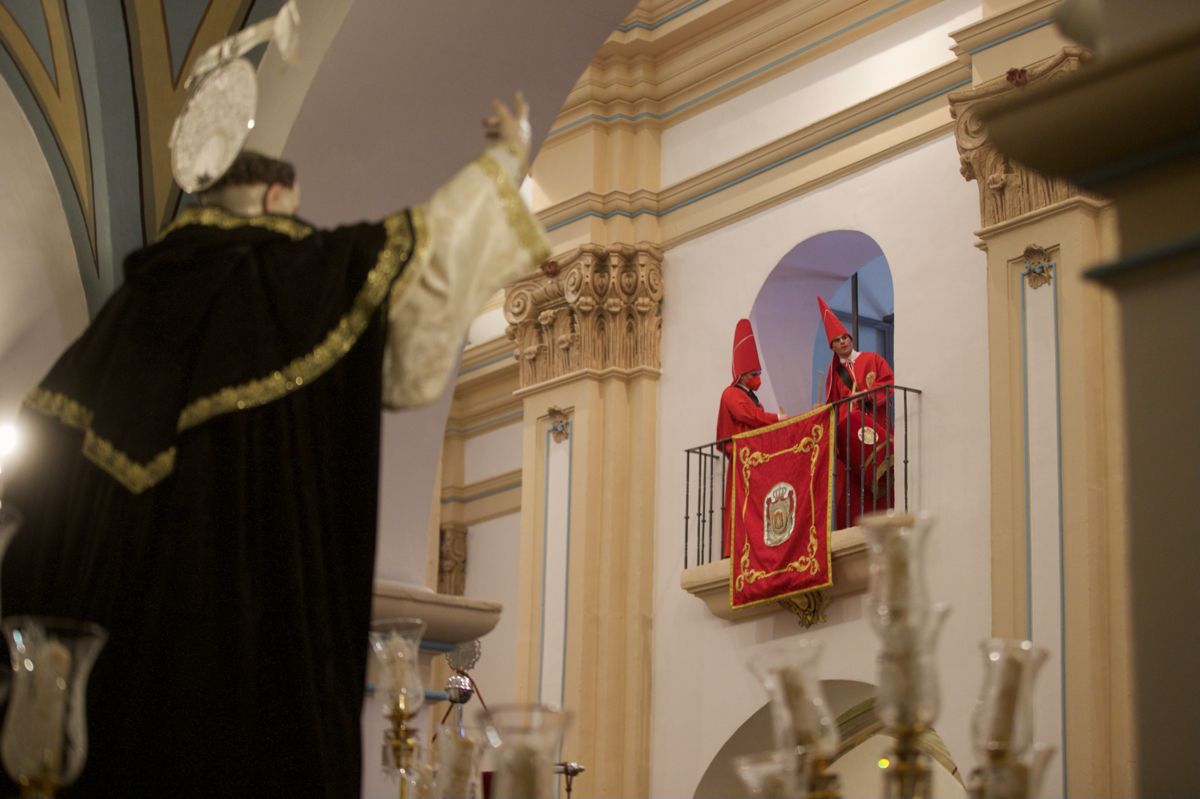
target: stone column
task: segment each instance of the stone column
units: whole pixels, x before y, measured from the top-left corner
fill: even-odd
[[[1130,664],[1121,643],[1126,620],[1123,521],[1120,420],[1113,414],[1116,317],[1112,302],[1083,276],[1087,268],[1111,256],[1115,247],[1115,225],[1108,202],[1085,192],[1065,178],[1032,170],[995,146],[979,111],[1065,78],[1089,61],[1087,50],[1069,45],[1038,61],[1014,68],[950,97],[963,177],[978,183],[981,221],[978,246],[987,252],[989,336],[993,634],[1028,639],[1051,650],[1052,660],[1039,679],[1035,725],[1038,738],[1060,749],[1044,789],[1048,794],[1082,796],[1129,795],[1120,775],[1130,759],[1128,742]]]
[[[524,699],[562,705],[576,714],[562,756],[583,763],[589,771],[574,784],[580,797],[645,797],[649,788],[652,578],[662,286],[661,249],[644,244],[584,245],[557,259],[557,265],[508,288],[504,308],[519,364],[524,417],[520,597],[518,605],[518,692]]]

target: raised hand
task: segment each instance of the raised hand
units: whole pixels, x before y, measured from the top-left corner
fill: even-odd
[[[501,100],[492,100],[491,105],[493,113],[484,120],[486,135],[488,139],[503,143],[519,157],[523,164],[527,160],[531,136],[531,126],[529,120],[529,108],[522,93],[518,91],[514,97],[512,109]]]

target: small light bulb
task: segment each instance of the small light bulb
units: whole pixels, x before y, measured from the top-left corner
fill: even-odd
[[[255,121],[252,119],[247,122],[247,128],[252,130],[255,126]]]
[[[877,764],[880,769],[887,769],[890,765],[890,760],[885,757],[879,759]]]

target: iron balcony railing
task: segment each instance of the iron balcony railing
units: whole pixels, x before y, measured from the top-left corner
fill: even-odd
[[[921,391],[909,387],[888,384],[832,403],[838,414],[835,501],[836,508],[834,529],[851,526],[862,514],[897,507],[909,510],[911,446],[909,441],[916,429]],[[731,438],[685,449],[684,569],[689,567],[689,551],[695,556],[690,561],[696,565],[703,565],[722,558],[722,533],[725,528],[726,477]],[[868,458],[878,444],[885,444],[883,434],[890,434],[890,467],[882,470]]]

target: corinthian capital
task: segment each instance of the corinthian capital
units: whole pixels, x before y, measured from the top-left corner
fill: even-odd
[[[966,180],[976,182],[979,188],[981,225],[987,227],[1080,194],[1081,190],[1061,178],[1048,177],[1011,160],[991,143],[978,112],[981,105],[1032,86],[1060,78],[1074,71],[1089,59],[1088,50],[1072,46],[1064,48],[1054,56],[1027,68],[1012,68],[1005,75],[968,90],[951,93],[949,99],[952,117],[956,120],[956,142],[960,156],[960,172]]]
[[[579,370],[630,369],[639,367],[660,368],[661,303],[663,294],[661,249],[647,242],[634,245],[615,244],[606,246],[587,244],[557,259],[558,271],[544,270],[507,288],[504,310],[520,367],[520,384],[523,389]]]

